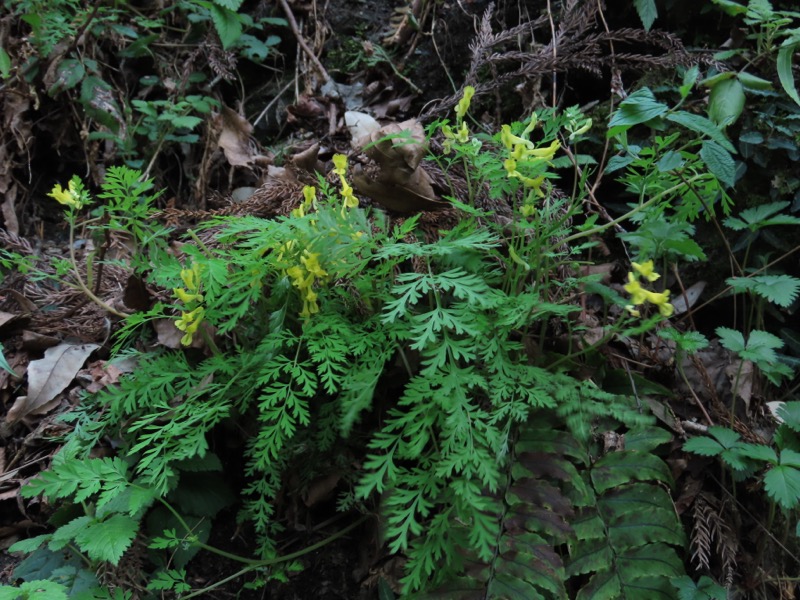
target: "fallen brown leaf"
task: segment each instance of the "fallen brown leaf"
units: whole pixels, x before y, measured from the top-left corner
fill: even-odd
[[[100,346],[96,344],[83,344],[79,345],[64,343],[46,350],[44,358],[30,362],[28,369],[28,395],[18,397],[6,416],[7,423],[13,423],[32,415],[43,414],[54,407],[53,401],[73,380],[90,354]]]

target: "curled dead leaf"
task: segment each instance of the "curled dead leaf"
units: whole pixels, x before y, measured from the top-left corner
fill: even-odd
[[[417,120],[413,119],[400,123],[393,123],[382,127],[357,141],[356,145],[360,147],[373,163],[363,167],[359,165],[354,166],[352,174],[353,185],[357,191],[392,211],[405,214],[422,211],[440,210],[450,205],[446,202],[438,199],[434,191],[431,178],[421,166],[421,162],[428,150],[423,127]]]

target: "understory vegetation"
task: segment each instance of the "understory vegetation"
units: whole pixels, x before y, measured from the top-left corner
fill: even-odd
[[[164,5],[14,0],[0,10],[0,73],[5,129],[0,136],[3,229],[0,233],[0,385],[4,407],[1,499],[16,511],[1,539],[13,564],[5,571],[0,599],[270,597],[505,599],[658,599],[793,598],[800,576],[800,432],[797,231],[800,224],[800,99],[795,85],[800,13],[766,0],[705,2],[632,0],[614,17],[596,0],[490,5],[471,15],[461,62],[436,44],[452,35],[435,28],[462,9],[429,0],[404,7],[378,32],[368,20],[345,41],[327,40],[320,8],[285,2],[183,1]],[[427,97],[420,73],[436,55],[453,88]],[[321,563],[332,563],[348,582],[321,592],[320,581],[301,581]],[[678,9],[715,26],[701,33],[659,14]],[[588,74],[603,84],[603,97],[579,87]],[[283,73],[257,93],[247,87],[266,73]],[[216,560],[227,565],[211,577],[204,569]],[[717,40],[706,31],[732,31]]]

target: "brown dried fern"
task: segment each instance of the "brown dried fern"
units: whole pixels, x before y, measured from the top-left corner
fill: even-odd
[[[464,83],[475,87],[475,98],[495,93],[500,89],[549,74],[576,71],[586,71],[600,78],[604,68],[610,67],[641,71],[656,68],[671,68],[700,63],[714,63],[710,55],[688,52],[679,38],[667,32],[628,28],[611,31],[597,31],[600,5],[596,0],[566,2],[551,34],[550,19],[545,15],[497,33],[492,31],[493,3],[488,7],[481,20],[477,35],[470,47],[472,58]],[[463,93],[460,91],[430,106],[421,117],[429,117],[447,112],[458,102]],[[636,51],[610,53],[609,49],[614,43],[635,46]],[[533,36],[538,32],[551,38],[546,44],[536,43]],[[481,76],[487,71],[494,75],[490,78]]]

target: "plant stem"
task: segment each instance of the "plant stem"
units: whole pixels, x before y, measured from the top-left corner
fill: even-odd
[[[557,241],[559,246],[575,240],[599,234],[629,219],[663,198],[680,190],[686,187],[687,184],[702,178],[704,175],[698,174],[689,179],[684,183],[678,184],[660,192],[648,200],[632,209],[628,212],[602,225],[599,225],[591,229],[578,232]],[[549,251],[554,250],[557,246],[552,246]]]
[[[363,515],[363,516],[341,530],[322,540],[312,545],[290,554],[275,558],[262,560],[244,559],[207,546],[198,544],[202,548],[207,549],[216,553],[239,561],[248,563],[248,566],[228,577],[217,582],[210,586],[193,592],[187,595],[182,596],[182,600],[186,600],[206,594],[207,592],[248,573],[249,572],[261,568],[270,566],[295,559],[314,551],[336,540],[345,535],[360,525],[368,519],[370,515]]]

